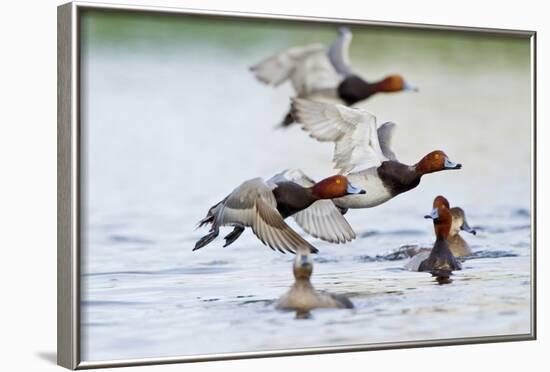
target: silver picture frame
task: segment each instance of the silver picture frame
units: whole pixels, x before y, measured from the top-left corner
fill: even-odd
[[[252,358],[391,349],[532,340],[536,340],[536,244],[537,240],[536,223],[536,145],[536,32],[532,31],[419,24],[350,19],[342,19],[284,15],[190,9],[152,6],[135,6],[75,1],[59,6],[57,15],[58,39],[58,104],[57,218],[57,362],[61,366],[71,369],[80,369],[223,360]],[[163,13],[217,17],[234,17],[244,19],[264,19],[339,24],[344,23],[349,24],[432,30],[445,30],[515,36],[531,40],[531,93],[533,98],[531,104],[531,212],[531,332],[526,334],[417,341],[410,341],[334,347],[317,347],[298,349],[168,357],[92,362],[82,360],[80,350],[80,254],[82,233],[81,198],[81,142],[83,133],[80,120],[80,77],[79,56],[80,35],[79,31],[81,11],[87,9],[110,10],[121,10],[131,12]]]

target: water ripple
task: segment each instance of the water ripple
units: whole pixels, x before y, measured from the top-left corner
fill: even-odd
[[[220,267],[195,267],[179,268],[175,268],[153,271],[141,271],[137,270],[131,271],[113,271],[105,272],[85,273],[81,275],[85,277],[108,276],[116,276],[131,275],[135,276],[144,275],[149,275],[153,276],[158,275],[191,275],[212,274],[216,274],[229,272],[235,270],[234,268]]]

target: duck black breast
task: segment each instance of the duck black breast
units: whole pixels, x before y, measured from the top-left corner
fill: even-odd
[[[278,185],[273,189],[273,193],[277,202],[277,209],[283,218],[288,217],[308,207],[317,200],[313,195],[311,189],[305,188],[293,182],[284,182],[276,184]]]
[[[421,177],[414,168],[396,161],[385,161],[378,167],[377,171],[378,175],[386,188],[387,188],[392,196],[395,196],[399,194],[410,190],[418,186]]]
[[[429,271],[434,273],[447,272],[449,273],[456,270],[461,270],[461,264],[453,255],[445,238],[438,236],[429,257],[420,264],[419,271]]]
[[[347,105],[351,105],[367,98],[368,98],[375,93],[374,86],[368,83],[363,79],[356,75],[352,75],[347,77],[339,84],[338,89],[338,95],[341,99],[345,101]]]

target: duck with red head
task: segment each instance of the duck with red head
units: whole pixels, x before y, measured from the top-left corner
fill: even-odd
[[[308,232],[314,234],[316,227],[327,223],[326,217],[334,206],[344,212],[350,209],[372,208],[386,202],[398,195],[416,188],[424,175],[447,170],[457,170],[462,168],[461,164],[453,162],[446,153],[440,150],[432,151],[412,166],[400,162],[391,147],[392,138],[396,127],[396,123],[388,122],[378,126],[374,115],[364,110],[325,102],[319,102],[302,99],[294,99],[292,105],[294,118],[311,137],[321,142],[335,142],[333,160],[336,167],[355,185],[369,191],[364,195],[349,195],[334,199],[330,202],[316,202],[310,207],[296,214],[295,218],[300,226]]]
[[[446,154],[443,151],[437,150],[431,152],[422,158],[414,167],[417,172],[422,175],[426,174],[440,171],[445,170],[454,170],[461,169],[462,165],[461,164],[452,162]]]
[[[434,208],[445,208],[450,212],[451,218],[451,227],[446,239],[449,249],[454,257],[466,257],[472,255],[472,251],[467,243],[460,234],[460,231],[466,231],[476,236],[476,230],[470,227],[467,223],[464,210],[459,207],[455,207],[451,208],[447,199],[442,196],[437,196],[433,203]],[[411,244],[402,246],[399,250],[392,252],[392,255],[399,254],[405,254],[412,258],[405,266],[406,269],[412,271],[418,271],[420,264],[429,257],[432,250],[433,245]]]
[[[449,277],[453,271],[462,269],[460,262],[457,261],[451,251],[447,240],[450,234],[452,222],[452,217],[447,199],[442,196],[438,196],[434,199],[433,208],[430,214],[424,217],[429,218],[433,220],[434,229],[436,237],[436,241],[428,258],[421,262],[418,271],[426,271],[431,272],[433,276],[442,277]]]
[[[352,208],[355,206],[366,207],[378,205],[400,194],[411,190],[417,187],[420,183],[422,176],[433,173],[446,170],[457,170],[462,168],[462,164],[451,161],[443,151],[437,150],[431,152],[425,156],[417,163],[411,166],[402,163],[396,160],[390,159],[382,162],[380,166],[348,174],[348,178],[362,187],[368,187],[367,182],[360,182],[361,179],[369,179],[374,183],[378,184],[379,193],[375,195],[375,192],[369,193],[369,199],[360,199],[364,202],[359,203],[360,198],[341,198],[336,200],[336,203],[343,208]]]
[[[348,105],[352,105],[363,100],[365,100],[378,93],[392,93],[404,91],[410,91],[417,92],[419,89],[409,84],[399,75],[391,75],[379,81],[370,83],[366,81],[362,78],[356,75],[352,75],[345,78],[339,85],[337,89],[339,98],[343,100]]]
[[[286,81],[291,81],[297,97],[321,101],[332,100],[338,100],[347,105],[351,105],[368,98],[377,93],[391,93],[405,91],[418,91],[418,89],[410,85],[399,75],[391,75],[379,81],[369,82],[354,72],[350,64],[349,51],[353,34],[348,27],[339,27],[337,38],[329,48],[321,44],[312,44],[304,46],[293,47],[272,56],[249,68],[258,80],[262,83],[276,87]],[[284,127],[288,126],[294,122],[292,110],[289,110],[280,125]]]
[[[329,177],[309,187],[305,187],[297,183],[283,179],[278,175],[267,181],[257,178],[246,181],[235,189],[221,201],[210,208],[206,216],[199,223],[199,227],[210,224],[212,225],[208,234],[197,241],[193,250],[200,249],[215,239],[219,234],[220,226],[234,226],[234,230],[225,237],[225,247],[236,241],[244,231],[246,227],[250,227],[256,236],[266,245],[275,250],[282,252],[294,252],[299,249],[317,253],[317,249],[312,246],[285,223],[284,219],[308,207],[315,202],[355,194],[364,194],[365,191],[356,187],[350,183],[346,176],[338,175]],[[340,235],[344,241],[349,241],[356,236],[349,237],[349,232],[342,228]],[[336,229],[340,226],[348,226],[347,221],[340,215],[342,221],[331,228]]]

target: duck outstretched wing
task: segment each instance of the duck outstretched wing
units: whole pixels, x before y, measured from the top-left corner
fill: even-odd
[[[375,116],[364,110],[331,103],[319,102],[297,98],[293,98],[292,103],[292,114],[296,122],[302,125],[303,129],[309,132],[311,137],[323,142],[335,142],[335,147],[333,159],[335,168],[346,174],[361,164],[365,167],[376,166],[389,159],[383,153],[380,145]]]
[[[275,187],[277,183],[286,182],[293,182],[303,187],[311,187],[315,185],[315,181],[306,175],[302,170],[298,169],[287,169],[275,175],[268,180],[267,184],[272,187]]]
[[[339,244],[349,242],[356,238],[355,232],[341,212],[331,200],[318,200],[309,207],[293,215],[293,217],[299,226],[306,232],[314,237],[333,243]]]
[[[395,154],[391,149],[393,136],[395,129],[397,125],[392,122],[386,122],[377,128],[379,142],[381,150],[384,156],[389,160],[397,161],[397,158]]]
[[[297,252],[312,253],[316,253],[319,251],[309,243],[287,225],[275,207],[266,200],[260,198],[256,200],[256,214],[252,229],[258,238],[266,245],[273,249],[283,253],[286,251],[293,253]]]
[[[352,74],[350,63],[349,54],[349,49],[352,39],[352,34],[348,27],[341,27],[338,31],[338,37],[330,47],[328,51],[328,55],[331,62],[336,72],[343,76],[348,76]]]
[[[218,215],[219,221],[219,225],[237,225],[251,227],[256,236],[266,245],[273,249],[283,253],[301,251],[316,253],[317,249],[310,244],[289,226],[285,222],[276,207],[276,200],[269,186],[260,178],[256,178],[245,182],[235,189],[226,199],[223,205],[223,210]]]
[[[336,71],[328,57],[326,47],[321,44],[312,44],[310,45],[293,47],[272,56],[249,68],[258,80],[268,85],[278,86],[288,80],[290,80],[298,96],[304,97],[330,88],[334,89],[340,82],[341,78]]]

